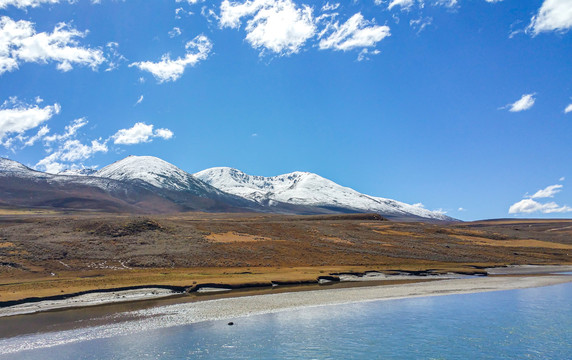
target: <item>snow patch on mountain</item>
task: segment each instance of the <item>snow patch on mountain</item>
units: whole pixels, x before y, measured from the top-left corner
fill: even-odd
[[[450,220],[450,218],[441,213],[428,210],[420,206],[408,204],[389,199],[362,194],[350,188],[342,186],[319,175],[307,172],[296,172],[272,177],[252,176],[236,169],[225,167],[216,167],[196,173],[195,177],[223,191],[261,203],[271,205],[275,202],[329,208],[337,208],[351,210],[358,212],[373,212],[390,215],[401,216],[417,216],[425,218],[441,220]]]
[[[84,168],[82,169],[68,169],[58,173],[57,175],[78,176],[92,176],[99,170],[95,169],[89,168]]]
[[[143,181],[155,187],[163,189],[179,191],[190,191],[198,193],[202,192],[213,193],[218,193],[217,190],[197,179],[190,174],[163,160],[152,156],[129,156],[123,159],[105,167],[93,174],[93,176],[123,181],[129,181],[138,180]]]

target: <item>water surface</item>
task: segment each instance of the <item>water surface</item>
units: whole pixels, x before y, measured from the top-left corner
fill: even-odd
[[[482,293],[381,301],[320,307],[195,324],[141,332],[136,334],[77,342],[47,348],[31,350],[0,356],[0,359],[246,359],[572,359],[572,283],[527,289]],[[9,341],[25,341],[32,337],[21,337]],[[228,321],[233,321],[235,326],[227,326]]]

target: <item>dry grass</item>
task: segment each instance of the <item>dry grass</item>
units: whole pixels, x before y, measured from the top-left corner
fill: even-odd
[[[314,280],[319,276],[337,272],[407,269],[411,270],[470,271],[478,267],[511,264],[572,264],[572,221],[513,221],[466,223],[446,225],[390,222],[372,217],[356,216],[312,217],[259,214],[215,214],[191,213],[168,216],[139,216],[75,213],[77,214],[8,215],[0,216],[0,302],[34,296],[44,296],[88,290],[139,285],[167,285],[190,286],[194,283],[263,283],[271,281],[289,281]]]

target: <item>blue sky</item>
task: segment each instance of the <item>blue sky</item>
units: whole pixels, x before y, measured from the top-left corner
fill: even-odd
[[[0,0],[0,154],[39,170],[58,171],[68,168],[104,166],[131,154],[157,156],[191,173],[215,166],[231,166],[253,175],[271,176],[298,170],[313,172],[361,192],[445,211],[448,215],[465,220],[505,217],[569,217],[572,213],[572,161],[572,0],[369,0],[337,2],[281,0],[218,1],[204,0]]]

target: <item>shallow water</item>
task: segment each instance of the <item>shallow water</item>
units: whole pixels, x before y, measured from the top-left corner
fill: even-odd
[[[199,359],[207,358],[226,359],[474,359],[572,359],[572,283],[552,286],[519,290],[371,302],[320,307],[180,326],[109,338],[76,342],[42,349],[30,350],[4,355],[0,359]],[[25,341],[27,338],[14,338],[9,341]],[[233,321],[236,325],[228,326],[227,321]],[[83,333],[76,331],[78,337]]]

